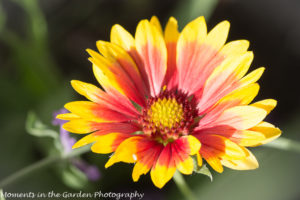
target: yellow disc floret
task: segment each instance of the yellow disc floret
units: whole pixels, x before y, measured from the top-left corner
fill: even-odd
[[[176,123],[180,123],[184,117],[183,113],[184,115],[183,106],[177,102],[175,98],[171,98],[167,99],[168,98],[162,98],[164,99],[159,99],[154,103],[153,103],[148,111],[148,116],[150,117],[150,121],[153,122],[156,127],[161,127],[161,124],[164,127],[172,128]]]
[[[147,98],[146,106],[142,109],[140,119],[139,117],[138,122],[141,126],[144,134],[165,145],[177,139],[182,136],[187,135],[193,128],[196,122],[195,119],[197,115],[197,111],[195,102],[193,96],[189,96],[180,91],[171,90],[173,91],[163,90],[160,94],[154,97]]]

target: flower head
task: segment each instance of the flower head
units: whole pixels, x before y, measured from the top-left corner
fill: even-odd
[[[250,42],[243,40],[233,41],[225,44],[229,29],[229,21],[224,21],[220,23],[207,34],[205,18],[201,17],[191,21],[180,33],[177,28],[177,21],[171,16],[163,32],[157,17],[152,17],[150,21],[144,19],[139,23],[134,37],[119,25],[113,25],[111,32],[111,42],[97,41],[98,52],[88,49],[93,67],[94,75],[104,90],[90,84],[75,80],[71,82],[74,89],[90,101],[73,101],[64,106],[71,112],[57,116],[61,119],[70,120],[62,126],[70,132],[82,134],[90,133],[75,144],[73,149],[93,142],[92,152],[104,154],[115,152],[104,166],[108,167],[118,162],[135,163],[132,175],[133,180],[137,181],[142,174],[150,173],[153,183],[161,189],[172,177],[177,170],[184,174],[192,174],[194,166],[192,156],[196,156],[198,165],[201,166],[203,157],[215,171],[222,173],[224,166],[234,169],[243,170],[254,169],[258,167],[258,163],[254,156],[246,147],[257,146],[268,142],[276,138],[281,134],[280,130],[269,123],[262,121],[266,116],[276,105],[276,101],[272,99],[263,100],[250,104],[259,91],[259,86],[256,82],[264,71],[263,67],[257,69],[245,76],[253,59],[253,53],[247,50]]]

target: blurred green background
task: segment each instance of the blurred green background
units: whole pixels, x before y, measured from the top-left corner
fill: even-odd
[[[249,1],[237,0],[87,0],[0,0],[0,84],[1,88],[0,99],[0,180],[16,171],[41,159],[48,155],[53,139],[35,137],[27,133],[25,127],[28,111],[34,111],[43,123],[47,124],[50,128],[59,130],[51,125],[53,111],[60,109],[67,101],[83,99],[71,89],[70,80],[75,79],[96,84],[85,48],[95,49],[96,40],[109,40],[110,27],[118,22],[133,34],[139,20],[157,15],[164,26],[169,16],[176,16],[181,28],[189,21],[198,16],[205,15],[210,29],[219,22],[226,19],[232,23],[228,40],[247,39],[251,42],[251,48],[256,56],[251,69],[266,65],[266,70],[260,81],[261,89],[257,100],[274,97],[280,103],[266,120],[282,128],[284,137],[300,140],[299,72],[300,54],[300,1],[290,0],[253,0]],[[223,174],[213,173],[215,181],[211,182],[207,177],[200,175],[193,175],[185,177],[199,199],[246,200],[250,199],[265,200],[300,200],[300,156],[296,153],[282,151],[265,147],[260,147],[253,150],[260,164],[260,169],[244,172],[226,169]],[[119,163],[108,169],[103,169],[108,156],[88,153],[83,156],[86,161],[99,167],[101,178],[95,182],[91,182],[74,187],[62,181],[57,164],[35,173],[3,189],[8,192],[62,192],[66,191],[73,192],[80,190],[87,192],[101,191],[106,192],[132,192],[137,191],[145,193],[144,199],[183,199],[175,184],[171,181],[161,190],[154,187],[148,175],[142,177],[137,184],[131,180],[132,165]]]

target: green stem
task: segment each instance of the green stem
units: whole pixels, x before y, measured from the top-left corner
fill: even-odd
[[[20,170],[16,172],[4,179],[0,181],[0,188],[1,188],[5,187],[34,172],[43,168],[50,166],[55,163],[60,161],[68,159],[73,157],[78,156],[89,151],[90,150],[90,146],[88,145],[81,148],[77,149],[74,150],[69,153],[63,155],[59,155],[55,156],[47,157],[39,161]]]
[[[292,151],[298,153],[300,153],[300,142],[286,138],[282,137],[280,137],[273,141],[264,145],[265,146],[274,148],[288,151]]]
[[[177,171],[176,171],[173,177],[173,179],[179,189],[185,198],[187,200],[196,200],[196,198],[193,193],[192,191],[187,184],[184,179],[181,173]]]

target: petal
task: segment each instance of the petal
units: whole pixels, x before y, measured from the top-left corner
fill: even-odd
[[[249,85],[248,85],[233,91],[233,92],[221,99],[220,102],[228,102],[237,100],[239,105],[247,105],[256,97],[258,93],[260,88],[258,84],[257,83],[253,83]]]
[[[223,171],[223,167],[219,158],[208,148],[203,145],[201,148],[200,153],[210,166],[216,171],[220,173],[224,172]]]
[[[193,135],[197,138],[199,138],[206,135],[219,135],[228,138],[232,137],[232,135],[234,135],[237,130],[230,126],[226,125],[222,125],[218,126],[215,126],[207,128],[201,128],[203,129],[196,128],[196,129],[193,133]]]
[[[137,117],[139,113],[134,107],[128,98],[120,94],[114,93],[110,93],[110,94],[103,91],[97,87],[91,84],[75,80],[72,80],[71,83],[73,88],[80,94],[84,96],[88,99],[96,103],[103,105],[103,106],[131,117],[136,118],[138,118]]]
[[[99,123],[93,122],[92,125],[93,129],[97,130],[94,134],[100,135],[104,135],[106,134],[115,132],[127,134],[131,134],[137,131],[140,131],[140,127],[132,122],[118,123]]]
[[[96,131],[94,134],[101,135],[108,134],[106,133],[119,132],[131,134],[141,129],[140,128],[134,124],[130,123],[99,123],[90,121],[83,119],[76,119],[68,122],[63,125],[63,128],[68,131],[73,133],[84,134]]]
[[[202,104],[199,103],[197,106],[198,108],[199,114],[204,114],[208,115],[204,117],[202,122],[199,123],[204,124],[205,118],[208,118],[208,116],[213,115],[217,117],[216,112],[221,114],[222,110],[227,109],[234,106],[243,105],[248,105],[256,97],[258,93],[260,88],[258,84],[257,83],[253,83],[251,84],[234,90],[223,97],[221,99],[222,93],[219,97],[218,94],[217,94],[209,100]]]
[[[87,49],[87,51],[91,56],[88,60],[93,63],[93,71],[96,78],[100,84],[105,90],[109,90],[110,87],[112,87],[119,91],[120,93],[124,94],[124,90],[118,81],[118,76],[119,76],[123,75],[124,78],[124,74],[119,70],[117,74],[117,72],[113,72],[113,69],[117,69],[121,67],[115,65],[109,60],[104,57],[98,53],[90,49]]]
[[[256,82],[252,84],[236,90],[219,100],[215,106],[203,112],[203,113],[207,113],[206,114],[200,123],[200,125],[208,124],[211,121],[213,121],[217,119],[222,113],[225,110],[235,106],[248,105],[257,95],[259,91],[259,86]]]
[[[177,58],[178,80],[178,87],[185,92],[191,94],[198,90],[204,82],[213,69],[214,69],[215,65],[212,66],[208,63],[217,52],[214,48],[208,45],[203,45],[206,37],[207,31],[206,25],[204,17],[199,17],[188,24],[183,30],[180,35],[178,39],[177,46]]]
[[[113,88],[114,89],[118,91],[125,96],[132,100],[141,105],[144,105],[144,101],[145,101],[141,94],[139,93],[137,88],[134,83],[130,77],[122,67],[119,63],[114,60],[107,58],[92,50],[88,49],[87,52],[92,56],[88,59],[93,63],[93,71],[96,78],[101,85],[107,92]]]
[[[221,158],[230,159],[241,159],[245,157],[246,157],[246,155],[243,149],[238,145],[227,138],[219,135],[207,135],[205,136],[204,136],[199,139],[204,145],[214,149],[214,151],[215,155]]]
[[[198,152],[197,152],[196,156],[197,154],[197,163],[199,167],[201,167],[203,163],[201,154]]]
[[[86,136],[85,136],[76,142],[72,147],[72,149],[79,148],[88,144],[95,142],[99,139],[99,136],[96,135],[92,133],[93,134],[90,134]]]
[[[177,20],[173,17],[170,17],[165,28],[164,35],[164,37],[166,44],[171,43],[176,43],[178,39],[179,35],[178,26]]]
[[[253,53],[249,52],[243,53],[243,55],[226,59],[220,66],[215,69],[206,82],[200,100],[198,104],[199,112],[202,113],[207,109],[216,103],[220,99],[236,89],[241,87],[239,81],[242,76],[246,73],[249,68],[253,58]]]
[[[190,155],[194,155],[200,150],[201,146],[201,144],[199,140],[193,136],[191,135],[190,135],[185,138],[187,138],[189,146],[190,151],[189,154]],[[186,137],[184,135],[183,137],[181,137],[182,139]]]
[[[66,130],[73,133],[84,134],[89,133],[93,131],[98,130],[96,128],[92,126],[92,122],[90,121],[85,120],[81,119],[76,119],[65,123],[62,127]]]
[[[204,117],[201,119],[199,124],[197,128],[196,129],[204,128],[215,122],[225,110],[235,106],[243,105],[247,105],[248,104],[255,98],[258,93],[259,89],[259,85],[257,83],[253,83],[253,84],[238,89],[234,91],[228,95],[224,97],[215,105],[209,109],[208,110],[204,110],[203,115],[205,113]]]
[[[243,52],[243,54],[239,54],[236,56],[231,56],[225,60],[222,64],[215,69],[206,82],[205,85],[206,91],[210,87],[216,85],[220,87],[224,84],[226,85],[224,86],[229,86],[242,77],[243,77],[248,70],[250,66],[253,59],[253,53],[251,52]]]
[[[249,47],[249,41],[245,40],[239,40],[235,41],[232,41],[224,45],[220,51],[220,55],[221,54],[228,56],[235,56],[240,55],[245,52],[246,52]]]
[[[207,33],[206,23],[204,18],[205,17],[201,16],[192,21],[185,26],[182,32],[179,37],[178,45],[180,46],[182,45],[184,46],[190,43],[187,42],[196,42],[199,44],[203,43],[206,37]],[[182,48],[178,48],[178,50],[180,49]],[[189,47],[188,45],[187,47]],[[183,48],[182,50],[184,50]]]
[[[65,120],[70,120],[77,119],[81,118],[77,115],[73,113],[66,113],[62,114],[59,114],[55,117],[58,119]]]
[[[187,155],[194,155],[198,152],[201,147],[201,144],[199,140],[195,137],[191,135],[187,135],[189,136],[183,136],[178,139],[171,144],[175,147],[177,146],[179,148],[175,148],[180,151],[177,152],[183,153]]]
[[[176,63],[176,48],[178,37],[179,37],[178,26],[176,19],[172,17],[170,17],[165,29],[164,36],[166,44],[167,50],[168,59],[167,62],[167,70],[165,80],[166,85],[167,83],[168,89],[172,89],[174,87],[178,84],[177,70]]]
[[[109,42],[101,41],[97,41],[97,47],[100,53],[108,59],[113,63],[117,62],[121,67],[124,71],[130,78],[134,84],[135,87],[139,90],[139,94],[143,96],[148,95],[148,92],[144,82],[139,71],[139,70],[134,61],[128,53],[123,49],[119,46]]]
[[[131,120],[132,118],[115,111],[112,110],[102,105],[95,103],[87,101],[76,101],[68,103],[65,106],[66,109],[82,118],[83,118],[90,121],[101,122],[119,122]]]
[[[190,157],[189,157],[186,159],[182,162],[181,162],[177,165],[176,166],[178,170],[182,173],[187,175],[192,174],[194,167],[193,159]]]
[[[240,130],[242,131],[238,131],[233,135],[232,136],[231,140],[233,140],[239,144],[239,145],[244,146],[254,146],[260,143],[261,143],[261,141],[265,140],[265,135],[259,132],[247,130]]]
[[[214,48],[215,49],[219,50],[225,43],[228,35],[230,24],[228,21],[222,21],[211,30],[208,34],[205,40],[205,44],[206,44]]]
[[[241,87],[255,82],[261,77],[265,69],[264,67],[261,67],[253,71],[240,80],[240,85]]]
[[[189,135],[190,136],[183,136],[171,144],[172,148],[172,159],[174,159],[177,168],[181,173],[186,174],[191,174],[193,171],[194,165],[193,160],[190,156],[198,153],[200,149],[201,145],[198,139],[193,136]]]
[[[130,50],[135,48],[135,42],[133,36],[121,26],[118,24],[117,24],[113,26],[111,30],[111,36],[110,34],[111,40],[111,42],[116,44],[120,46],[127,51],[131,51]]]
[[[265,139],[254,145],[252,146],[256,146],[260,145],[265,144],[272,141],[280,136],[282,132],[281,131],[279,128],[277,128],[273,125],[267,122],[262,122],[256,126],[251,128],[250,130],[253,131],[261,133],[264,135]]]
[[[145,70],[148,76],[151,94],[153,96],[157,95],[160,93],[164,78],[167,68],[167,51],[164,40],[162,34],[158,31],[156,27],[151,24],[146,20],[142,20],[137,27],[135,38],[136,46],[137,50],[141,57],[144,63]]]
[[[72,79],[71,84],[75,91],[76,91],[80,94],[84,96],[91,101],[95,102],[99,102],[101,98],[102,95],[104,95],[104,91],[103,91],[99,88],[92,84],[81,82],[83,81],[73,80]]]
[[[111,42],[116,44],[120,46],[130,54],[130,55],[134,60],[138,67],[140,72],[143,79],[147,84],[146,85],[149,90],[148,78],[147,75],[145,71],[144,65],[139,54],[138,53],[136,49],[135,42],[135,41],[132,35],[121,26],[119,25],[114,25],[111,30]]]
[[[120,144],[113,155],[112,155],[108,161],[105,166],[105,168],[107,168],[114,164],[114,163],[119,162],[134,163],[136,160],[136,154],[138,150],[137,147],[138,142],[144,138],[140,136],[135,136],[127,139]]]
[[[224,112],[226,110],[239,104],[239,100],[237,98],[237,100],[222,102],[218,103],[213,107],[212,107],[204,113],[203,114],[201,113],[198,115],[204,115],[202,119],[200,121],[198,125],[198,127],[196,127],[196,130],[200,130],[208,127],[219,126],[218,124],[215,124],[215,122]]]
[[[91,147],[91,150],[95,153],[106,154],[115,151],[119,144],[126,139],[132,136],[133,135],[121,133],[109,133],[111,134],[101,135],[103,136],[98,136],[96,143]]]
[[[219,53],[220,48],[223,46],[226,40],[229,28],[229,23],[226,21],[219,23],[206,37],[206,27],[205,23],[204,18],[199,18],[191,22],[193,26],[187,25],[187,31],[183,30],[178,40],[177,49],[177,63],[179,78],[179,88],[186,92],[190,94],[197,93],[201,93],[203,89],[205,82],[215,68],[219,66],[223,62],[227,55]],[[200,37],[196,34],[200,31]],[[198,20],[198,23],[195,22]]]
[[[225,137],[238,144],[241,146],[251,146],[259,143],[265,139],[265,137],[262,133],[254,131],[246,130],[237,130],[232,127],[228,126],[220,125],[222,126],[217,126],[209,128],[198,130],[193,133],[194,136],[199,137],[206,135],[219,135]]]
[[[136,182],[138,181],[141,175],[146,174],[148,173],[152,166],[153,165],[148,165],[141,162],[137,162],[134,167],[133,169],[132,176],[133,181]]]
[[[248,156],[246,158],[239,160],[224,160],[226,159],[221,160],[221,163],[225,166],[232,169],[239,170],[248,170],[255,169],[259,167],[259,165],[255,157],[250,151],[245,148],[244,149],[247,153]]]
[[[152,168],[150,173],[152,181],[156,187],[161,188],[172,178],[176,170],[176,168],[174,160],[172,158],[172,148],[170,143],[166,145],[159,156],[159,157],[156,163]]]
[[[226,110],[222,113],[220,117],[210,124],[210,126],[223,125],[228,125],[234,128],[239,130],[243,130],[248,129],[256,125],[264,119],[267,114],[267,112],[263,109],[252,106],[236,106]]]
[[[267,113],[268,114],[276,107],[277,103],[277,101],[273,99],[267,99],[263,100],[256,102],[250,105],[253,106],[264,109]]]
[[[254,55],[252,51],[247,51],[245,54],[240,57],[241,58],[240,62],[238,66],[235,70],[235,72],[237,79],[241,79],[247,72],[249,69],[254,58]]]
[[[150,20],[150,24],[151,24],[155,27],[156,27],[159,32],[163,35],[162,27],[160,23],[158,18],[156,16],[152,16]]]
[[[80,117],[87,118],[97,118],[97,117],[93,112],[94,108],[98,105],[92,102],[86,101],[73,101],[75,102],[66,103],[64,107],[71,112]],[[99,120],[101,121],[100,118]]]
[[[137,154],[137,158],[138,160],[133,169],[132,177],[135,182],[138,181],[139,177],[143,174],[146,174],[153,166],[153,165],[157,160],[162,150],[163,146],[159,144],[155,144],[153,141],[149,141],[145,140],[144,141],[139,143],[139,151]]]

